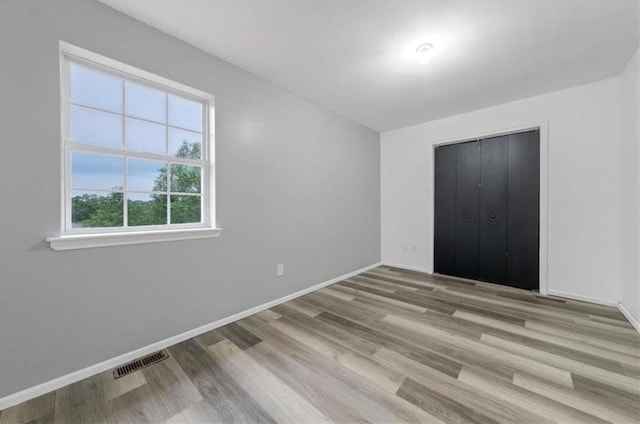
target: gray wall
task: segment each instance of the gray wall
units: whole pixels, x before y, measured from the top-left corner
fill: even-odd
[[[620,77],[621,111],[621,133],[619,170],[620,174],[620,222],[621,292],[620,301],[635,318],[640,321],[640,175],[639,171],[640,163],[640,50],[638,50],[631,59]]]
[[[374,263],[380,260],[379,134],[91,0],[0,0],[0,365],[0,397],[43,382]],[[52,251],[42,239],[59,231],[60,213],[59,65],[58,50],[59,39],[216,95],[217,223],[224,228],[221,238],[62,252]],[[278,279],[275,275],[276,263],[285,263],[286,275]]]

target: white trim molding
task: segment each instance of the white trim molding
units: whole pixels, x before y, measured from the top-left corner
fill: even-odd
[[[383,266],[398,268],[407,270],[412,271],[419,272],[432,275],[433,273],[428,270],[425,268],[418,267],[406,265],[390,263],[388,262],[383,262]]]
[[[553,290],[549,290],[547,294],[550,296],[560,297],[563,298],[595,304],[612,307],[616,307],[619,305],[615,302],[609,301],[572,294],[560,291]]]
[[[630,312],[626,309],[622,303],[609,302],[598,299],[580,296],[550,289],[546,295],[589,303],[612,307],[618,307],[629,320],[634,327],[640,331],[640,324]],[[420,272],[431,275],[438,275],[424,268],[399,264],[395,264],[387,262],[383,262],[382,266],[393,267],[413,271]],[[477,281],[453,276],[446,276],[444,277],[467,281]],[[489,283],[493,285],[498,283]]]
[[[247,317],[312,292],[380,266],[380,262],[334,278],[249,309],[157,342],[90,366],[10,395],[0,399],[0,410],[2,410],[37,397],[89,377],[108,370],[143,356],[179,343],[228,324]]]
[[[629,310],[622,302],[618,302],[618,308],[625,317],[638,332],[640,333],[640,322]]]
[[[125,245],[196,239],[217,237],[222,233],[222,228],[198,228],[194,229],[187,229],[155,231],[149,231],[89,234],[81,234],[54,236],[46,238],[53,250],[67,250],[91,248]]]

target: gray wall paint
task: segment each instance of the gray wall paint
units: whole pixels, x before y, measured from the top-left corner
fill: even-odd
[[[374,263],[380,260],[379,134],[91,0],[0,0],[0,199],[0,397],[43,382]],[[217,221],[224,230],[221,238],[62,252],[52,252],[42,239],[59,231],[60,213],[59,67],[58,43],[59,39],[216,95]],[[275,278],[276,263],[285,263],[286,276]]]
[[[638,50],[631,59],[620,77],[621,119],[621,134],[619,171],[620,175],[620,228],[621,296],[620,301],[636,319],[640,321],[640,175],[639,171],[640,159],[640,50]]]

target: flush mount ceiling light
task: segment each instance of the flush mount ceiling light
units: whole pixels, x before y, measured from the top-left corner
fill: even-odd
[[[420,45],[416,48],[416,52],[421,60],[424,60],[429,57],[432,52],[434,45],[430,43],[424,43]]]

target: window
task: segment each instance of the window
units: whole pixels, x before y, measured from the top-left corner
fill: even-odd
[[[214,228],[212,145],[213,96],[66,44],[61,44],[63,184],[62,190],[63,218],[61,236],[49,238],[53,248],[78,245],[74,241],[81,240],[90,247],[105,245],[101,238],[109,245],[190,237],[216,236],[220,231],[205,232]]]

